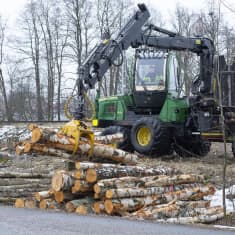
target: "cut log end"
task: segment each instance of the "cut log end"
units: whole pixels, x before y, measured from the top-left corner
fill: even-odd
[[[32,123],[30,124],[29,124],[27,128],[28,128],[29,131],[33,131],[35,128],[39,128],[38,127],[36,124]]]
[[[16,148],[15,153],[16,151],[16,155],[20,155],[24,153],[24,147],[19,145],[17,145]]]
[[[86,173],[86,181],[90,183],[93,183],[97,181],[97,174],[95,169],[88,169]]]
[[[67,202],[65,206],[66,211],[70,213],[75,211],[76,209],[73,204],[72,202]]]
[[[40,128],[34,128],[32,131],[32,133],[31,142],[34,143],[38,142],[40,140],[42,133]]]
[[[40,201],[39,206],[40,209],[46,209],[47,207],[47,199],[42,199],[44,200]]]
[[[112,214],[114,209],[114,207],[112,201],[113,200],[105,200],[104,204],[105,210],[108,214]]]
[[[63,177],[61,173],[60,172],[56,172],[53,176],[52,178],[51,185],[52,189],[56,191],[57,192],[61,190],[63,183]]]
[[[107,190],[105,194],[105,197],[109,199],[113,198],[113,194],[112,190]]]
[[[97,194],[99,194],[101,190],[101,187],[97,184],[96,183],[93,187],[94,192]]]
[[[80,206],[78,206],[75,211],[76,213],[82,215],[86,215],[88,212],[86,207],[82,205]]]
[[[100,201],[99,202],[95,202],[93,205],[93,209],[96,214],[100,214],[100,213],[104,212],[104,203]]]
[[[25,143],[24,146],[24,152],[26,153],[30,152],[32,148],[32,144],[30,143]]]
[[[56,202],[60,203],[64,201],[64,192],[62,191],[57,191],[59,192],[55,192],[54,194]]]
[[[18,208],[24,208],[25,206],[25,200],[22,198],[17,198],[15,202],[15,207]]]

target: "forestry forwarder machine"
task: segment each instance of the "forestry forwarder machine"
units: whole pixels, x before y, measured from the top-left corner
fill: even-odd
[[[235,122],[235,107],[219,104],[218,93],[219,80],[222,76],[218,78],[219,70],[226,67],[221,65],[225,57],[215,56],[215,49],[212,41],[207,38],[198,37],[188,38],[147,23],[150,16],[148,9],[144,4],[138,4],[139,9],[121,30],[114,39],[107,38],[94,48],[79,70],[79,78],[76,85],[78,89],[78,109],[72,122],[76,130],[85,118],[84,103],[88,97],[86,93],[89,89],[93,89],[96,83],[100,82],[111,65],[119,66],[116,61],[119,57],[123,58],[122,52],[130,47],[136,48],[135,62],[132,83],[132,94],[99,98],[99,91],[93,107],[95,111],[95,116],[93,120],[93,126],[106,128],[102,134],[113,134],[117,132],[124,132],[124,141],[120,143],[118,147],[127,150],[134,150],[143,154],[157,156],[171,154],[173,150],[180,156],[205,156],[210,150],[210,141],[223,141],[221,110],[225,117],[225,126],[226,142],[232,142],[234,150]],[[200,72],[198,77],[193,80],[191,96],[187,98],[184,93],[184,86],[180,75],[177,57],[175,51],[189,51],[195,53],[200,59]],[[150,70],[154,70],[158,79],[150,80],[146,75]],[[226,76],[222,78],[227,81]]]

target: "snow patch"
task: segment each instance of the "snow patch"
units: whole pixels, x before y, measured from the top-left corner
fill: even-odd
[[[2,126],[0,129],[0,143],[7,143],[11,141],[19,142],[23,141],[27,139],[30,139],[31,137],[30,131],[26,128],[20,128],[15,126],[5,125],[7,126]]]
[[[223,206],[222,195],[222,189],[220,190],[216,190],[215,194],[205,197],[205,199],[211,200],[211,207],[216,206]],[[227,212],[235,212],[235,199],[231,200],[226,198],[226,206]],[[224,190],[226,195],[231,194],[235,194],[235,185],[234,185],[230,187]]]

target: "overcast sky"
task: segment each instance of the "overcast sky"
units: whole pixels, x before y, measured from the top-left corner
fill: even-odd
[[[155,9],[162,13],[163,18],[166,18],[173,14],[176,4],[178,3],[181,5],[186,7],[191,10],[195,10],[206,9],[206,4],[207,0],[135,0],[133,1],[137,3],[140,2],[145,2],[149,9]],[[1,14],[6,18],[10,19],[12,25],[14,21],[22,10],[23,7],[27,0],[0,0],[0,14]],[[227,21],[231,22],[232,23],[230,24],[235,26],[235,0],[217,0],[221,2],[221,9]]]

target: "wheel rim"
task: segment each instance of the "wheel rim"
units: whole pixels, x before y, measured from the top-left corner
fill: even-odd
[[[142,146],[146,146],[150,143],[151,139],[151,130],[147,127],[140,127],[137,132],[137,138],[138,144]]]

